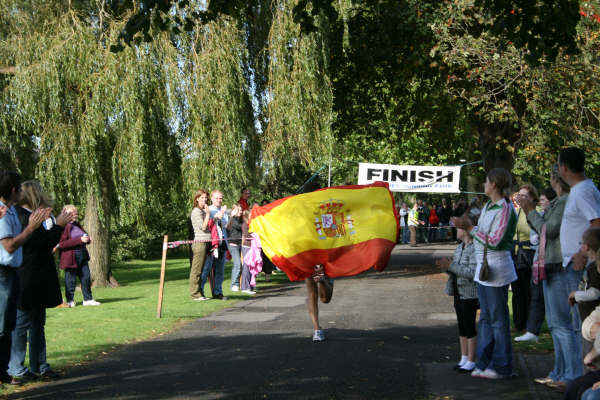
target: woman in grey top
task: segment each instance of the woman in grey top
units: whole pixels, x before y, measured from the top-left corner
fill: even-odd
[[[526,198],[519,198],[518,203],[527,214],[527,219],[531,226],[542,236],[542,227],[545,226],[544,230],[545,252],[543,261],[546,275],[543,285],[546,319],[552,336],[555,352],[554,367],[547,377],[534,379],[537,383],[544,384],[551,387],[565,389],[567,382],[575,379],[583,374],[582,354],[578,328],[574,324],[568,300],[569,291],[567,283],[567,272],[562,266],[562,255],[560,241],[560,228],[566,201],[568,197],[569,187],[560,177],[557,164],[552,168],[551,185],[557,195],[543,215],[537,212],[532,201]]]
[[[192,260],[189,278],[190,294],[193,300],[199,301],[208,300],[204,295],[201,286],[201,281],[202,269],[205,262],[207,251],[211,237],[208,225],[210,218],[210,214],[207,203],[208,193],[204,190],[200,189],[195,194],[193,200],[193,207],[190,218],[194,233],[194,241],[200,241],[192,244]]]

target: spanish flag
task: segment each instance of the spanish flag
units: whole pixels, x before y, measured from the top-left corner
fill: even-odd
[[[252,209],[249,230],[259,235],[263,251],[292,281],[304,279],[311,276],[317,263],[324,265],[327,276],[334,277],[350,276],[358,274],[372,267],[379,271],[383,270],[387,265],[391,252],[397,241],[398,229],[398,216],[394,203],[394,199],[385,182],[377,182],[369,185],[340,186],[327,188],[308,193],[287,197],[263,206],[256,206]]]

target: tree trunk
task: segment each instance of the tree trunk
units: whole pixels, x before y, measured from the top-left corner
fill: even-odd
[[[512,175],[512,171],[514,164],[514,154],[516,154],[516,148],[520,134],[520,130],[513,128],[513,122],[502,122],[490,124],[479,120],[478,128],[479,138],[479,149],[481,152],[484,168],[486,175],[492,168],[506,168]],[[502,143],[503,138],[509,141],[507,143]],[[513,146],[513,150],[508,148],[509,145]]]
[[[90,272],[93,287],[116,287],[120,285],[112,275],[110,265],[110,201],[107,197],[107,194],[102,192],[102,204],[98,205],[98,200],[93,193],[89,193],[87,197],[85,215],[85,226],[91,239],[88,249],[90,254]],[[101,218],[100,211],[102,212],[104,218]],[[102,205],[102,210],[98,208]]]

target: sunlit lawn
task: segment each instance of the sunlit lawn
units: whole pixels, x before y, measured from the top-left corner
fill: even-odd
[[[96,359],[120,345],[154,337],[171,330],[180,322],[202,317],[216,310],[228,307],[237,301],[250,298],[253,296],[230,291],[230,279],[231,263],[226,264],[226,277],[223,285],[224,293],[230,300],[191,301],[189,294],[189,262],[187,258],[167,259],[167,266],[163,302],[162,319],[156,318],[160,269],[160,260],[126,262],[113,266],[113,273],[121,286],[117,288],[93,288],[93,297],[102,304],[96,307],[81,307],[82,295],[80,290],[76,290],[75,299],[77,304],[76,308],[57,308],[47,310],[46,334],[47,348],[47,358],[53,369],[62,371],[69,366]],[[257,278],[258,290],[289,281],[282,272],[273,276],[270,283],[264,282],[264,274]],[[207,282],[205,293],[210,295],[210,288]],[[9,388],[4,391],[0,390],[0,394],[13,390]]]

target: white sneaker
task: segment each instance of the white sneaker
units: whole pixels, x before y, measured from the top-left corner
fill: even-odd
[[[478,376],[481,378],[496,380],[499,379],[503,379],[504,377],[496,372],[495,370],[488,368],[487,368]]]
[[[69,308],[74,308],[76,305],[77,304],[73,301],[71,301],[67,303]]]
[[[323,332],[320,328],[319,330],[315,330],[312,338],[313,342],[320,342],[325,340],[325,337]]]
[[[89,300],[84,300],[83,302],[83,306],[97,306],[101,304],[101,303],[96,301],[93,299]]]
[[[484,371],[478,368],[476,368],[471,372],[471,376],[474,377],[481,377],[481,375]]]
[[[257,293],[256,292],[251,290],[242,290],[242,293],[253,295]]]
[[[538,336],[530,332],[526,332],[526,333],[520,336],[514,338],[515,342],[532,341],[533,341],[537,342],[539,338],[538,337]]]
[[[236,292],[238,292],[240,290],[239,287],[240,286],[235,286],[235,285],[231,287],[231,291]]]

